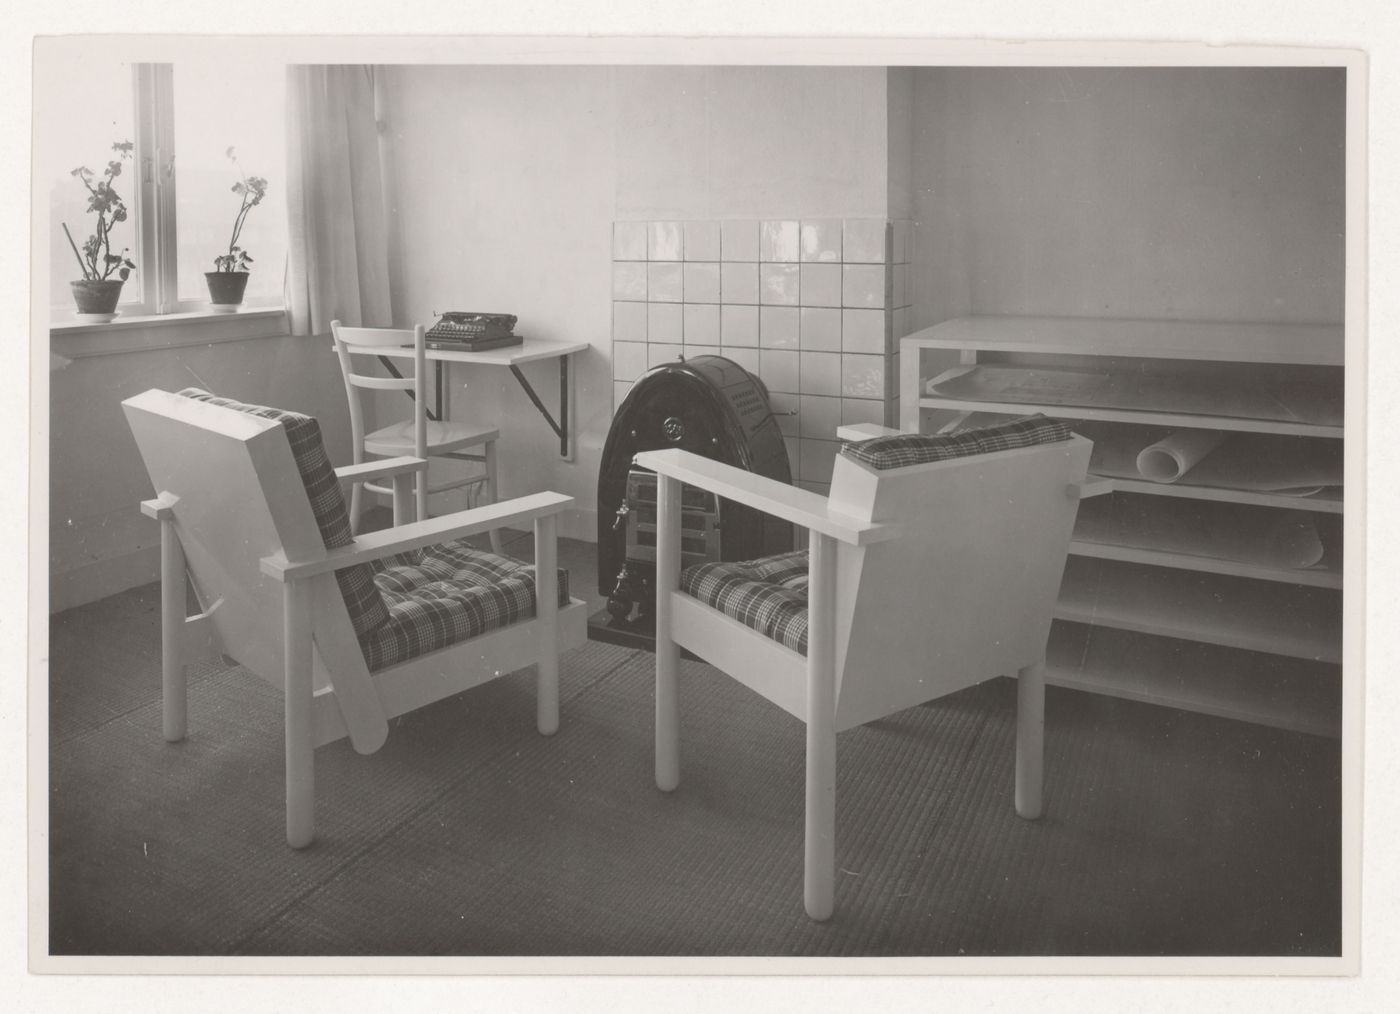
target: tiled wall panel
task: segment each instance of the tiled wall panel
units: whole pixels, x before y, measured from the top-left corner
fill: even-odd
[[[785,440],[795,481],[821,493],[829,487],[838,425],[867,422],[895,425],[898,339],[910,331],[912,295],[909,290],[910,221],[825,218],[821,219],[615,222],[613,238],[613,337],[614,411],[634,381],[650,368],[678,358],[718,353],[762,378]]]

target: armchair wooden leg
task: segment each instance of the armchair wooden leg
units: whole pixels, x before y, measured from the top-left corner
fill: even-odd
[[[425,515],[420,514],[416,519],[410,515],[418,510],[414,505],[415,489],[425,481],[425,470],[409,475],[401,474],[393,476],[392,485],[392,524],[396,528],[413,520],[422,520]]]
[[[187,734],[187,688],[182,647],[185,629],[186,601],[186,575],[184,554],[172,520],[162,520],[161,525],[161,593],[162,660],[162,723],[164,740],[171,742],[182,740]]]
[[[314,746],[312,738],[312,652],[310,587],[307,581],[293,581],[284,585],[284,705],[286,820],[287,842],[294,848],[302,848],[310,844],[314,837]]]
[[[1029,820],[1041,817],[1043,806],[1043,769],[1045,666],[1043,662],[1021,669],[1018,674],[1016,770],[1015,804],[1018,815]]]
[[[486,478],[485,483],[485,503],[492,504],[497,503],[499,498],[497,482],[497,462],[495,440],[486,442],[483,449],[484,465]],[[504,555],[501,538],[498,530],[492,529],[489,534],[491,550],[496,555]]]
[[[550,515],[538,518],[534,521],[536,593],[536,613],[539,629],[539,655],[537,665],[537,728],[542,735],[552,735],[559,727],[559,645],[556,518]]]
[[[809,637],[807,663],[806,768],[804,898],[806,913],[815,920],[827,920],[834,910],[835,840],[835,768],[836,764],[834,623],[835,615],[835,573],[836,545],[831,536],[811,532],[809,563]]]
[[[658,788],[664,791],[673,791],[679,785],[679,712],[678,689],[679,648],[672,636],[673,624],[671,595],[679,586],[679,560],[680,484],[676,479],[658,475],[657,484],[658,500],[655,585],[655,778]]]

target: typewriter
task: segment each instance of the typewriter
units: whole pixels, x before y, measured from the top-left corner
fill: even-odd
[[[425,343],[428,348],[464,351],[478,351],[520,344],[524,339],[512,332],[518,317],[509,314],[470,312],[445,312],[440,315],[440,319],[425,332]]]

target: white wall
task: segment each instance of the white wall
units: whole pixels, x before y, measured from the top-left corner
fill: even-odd
[[[438,67],[390,67],[385,74],[391,276],[396,322],[431,321],[434,310],[465,309],[515,313],[524,335],[590,342],[592,350],[576,357],[576,461],[559,461],[555,437],[507,373],[460,373],[477,383],[470,408],[460,395],[453,410],[499,421],[502,492],[512,496],[549,487],[578,497],[577,509],[564,524],[565,535],[593,540],[596,477],[611,415],[611,239],[614,220],[887,215],[886,73],[883,68],[665,67]],[[558,382],[551,366],[525,367],[548,406],[554,406]]]
[[[319,419],[332,461],[349,461],[348,419],[343,385],[328,336],[299,338],[285,336],[112,354],[80,355],[50,373],[49,510],[50,609],[60,610],[155,580],[158,576],[158,524],[140,514],[139,502],[155,495],[119,404],[123,399],[154,387],[173,391],[195,385],[232,398],[305,412]],[[59,337],[54,343],[56,351],[90,350],[93,343]]]
[[[919,327],[964,313],[1330,322],[1342,319],[1344,82],[1341,70],[1266,68],[940,68],[915,71],[914,160],[919,233]]]

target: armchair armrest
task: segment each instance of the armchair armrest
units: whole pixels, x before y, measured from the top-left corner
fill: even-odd
[[[838,440],[855,442],[883,436],[899,435],[906,432],[900,429],[887,427],[871,423],[862,423],[838,426],[836,433]]]
[[[543,492],[358,536],[351,545],[331,550],[311,559],[290,562],[282,552],[261,559],[261,572],[284,582],[299,580],[431,545],[502,527],[511,522],[527,521],[560,513],[575,501],[573,497],[554,492]]]
[[[337,480],[362,482],[371,479],[392,477],[400,474],[420,472],[426,469],[427,463],[424,459],[408,456],[379,459],[334,469]]]
[[[669,449],[639,452],[634,458],[636,464],[776,517],[853,545],[865,545],[897,537],[900,533],[900,525],[863,520],[830,510],[827,499],[817,494],[679,449]]]

